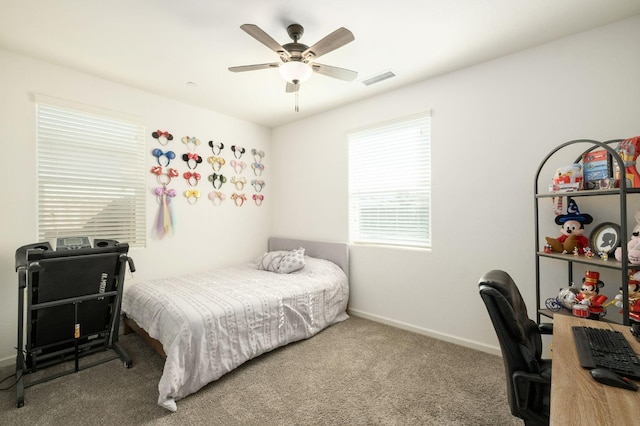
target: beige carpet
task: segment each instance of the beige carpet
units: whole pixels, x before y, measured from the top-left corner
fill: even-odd
[[[198,392],[178,402],[178,412],[172,413],[156,405],[158,384],[164,361],[136,335],[121,336],[121,343],[133,358],[134,366],[126,370],[120,361],[116,360],[28,388],[24,407],[17,409],[15,387],[0,393],[0,425],[9,425],[277,425],[518,425],[523,423],[511,416],[508,408],[502,360],[498,357],[352,316],[348,321],[333,326],[310,339],[278,349],[249,362]],[[9,367],[0,370],[2,379],[13,372]]]

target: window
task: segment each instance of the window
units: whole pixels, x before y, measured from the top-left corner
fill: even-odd
[[[69,107],[47,102],[45,97],[37,97],[37,162],[38,184],[38,241],[47,241],[59,237],[89,236],[96,238],[114,239],[132,246],[144,247],[146,243],[145,206],[145,149],[144,126],[133,120],[85,112],[86,108]]]
[[[400,245],[426,248],[431,246],[430,215],[431,186],[430,169],[430,112],[348,133],[349,157],[348,161],[349,173],[349,225],[350,241],[356,243],[370,243]]]

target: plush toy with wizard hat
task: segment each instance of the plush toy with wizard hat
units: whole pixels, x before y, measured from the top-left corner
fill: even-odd
[[[561,225],[561,236],[557,238],[546,237],[547,244],[553,252],[562,253],[573,253],[577,247],[578,254],[584,254],[584,250],[589,244],[588,238],[584,234],[584,224],[590,224],[593,220],[592,216],[588,214],[582,214],[579,209],[576,203],[572,198],[568,198],[567,214],[557,215],[555,219],[556,224]]]
[[[597,319],[604,315],[605,311],[603,305],[607,299],[607,296],[599,294],[599,289],[604,286],[603,282],[599,280],[599,273],[594,271],[586,271],[583,280],[583,284],[581,289],[576,296],[577,303],[588,306],[589,318]]]

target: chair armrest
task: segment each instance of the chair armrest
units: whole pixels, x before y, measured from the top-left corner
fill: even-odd
[[[530,386],[532,382],[537,383],[548,384],[550,385],[551,381],[550,377],[545,377],[540,374],[529,373],[522,371],[515,371],[512,376],[513,385],[515,396],[516,402],[518,409],[523,411],[528,409],[528,403]],[[520,381],[526,382],[528,386],[527,387],[524,395],[520,395],[520,388],[518,385]]]
[[[541,334],[553,334],[553,323],[542,323],[538,325],[538,328]]]

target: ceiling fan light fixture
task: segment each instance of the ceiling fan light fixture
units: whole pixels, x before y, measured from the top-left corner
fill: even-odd
[[[290,61],[284,63],[280,65],[279,70],[281,77],[292,84],[299,84],[304,82],[308,80],[312,73],[312,68],[307,64],[303,62],[297,61]]]

